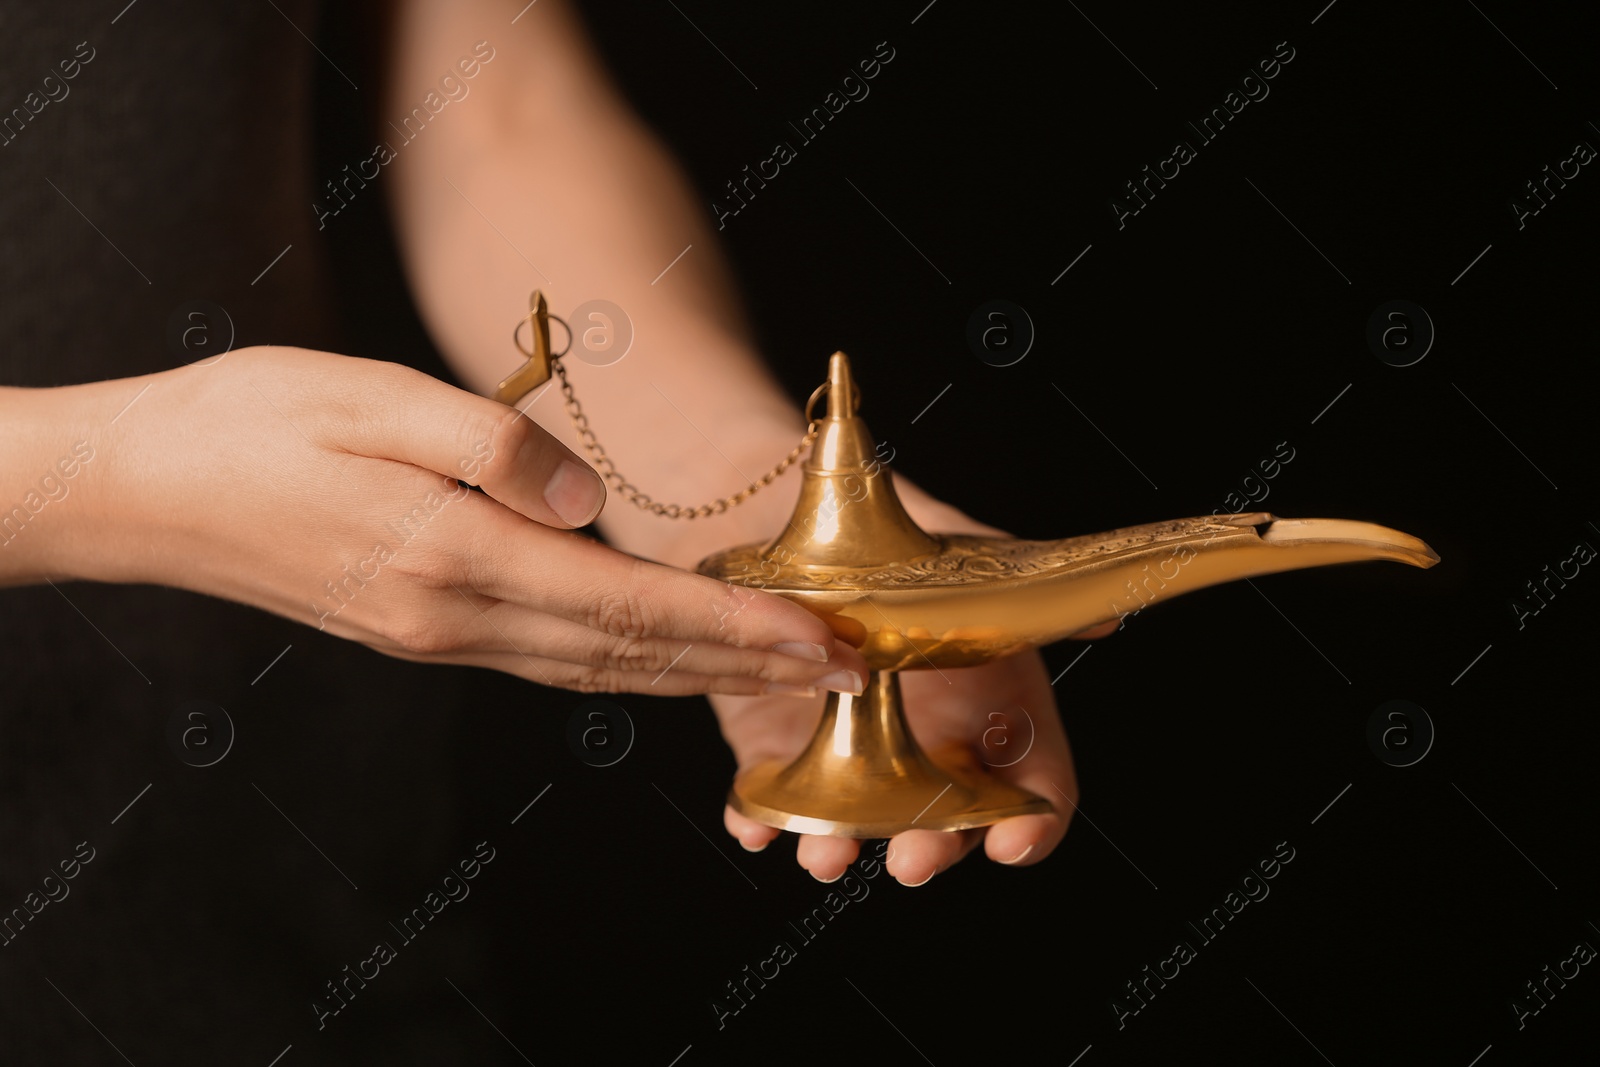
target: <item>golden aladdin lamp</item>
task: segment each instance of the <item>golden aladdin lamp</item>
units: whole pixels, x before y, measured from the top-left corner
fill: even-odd
[[[859,411],[860,397],[844,352],[830,358],[828,379],[808,404],[811,450],[803,465],[799,499],[786,528],[769,542],[727,549],[700,562],[700,574],[790,598],[826,621],[838,637],[858,647],[872,670],[862,695],[829,694],[817,730],[804,752],[788,764],[773,761],[750,768],[735,780],[727,800],[731,807],[759,823],[800,833],[882,839],[912,828],[950,831],[987,825],[1012,816],[1053,812],[1050,801],[991,776],[973,761],[938,764],[920,749],[907,725],[901,703],[899,671],[969,667],[1055,641],[1150,604],[1222,582],[1303,568],[1369,560],[1390,560],[1428,568],[1440,559],[1421,539],[1379,525],[1336,519],[1283,519],[1264,512],[1179,519],[1058,540],[1036,541],[925,532],[905,512]],[[510,404],[526,391],[525,366],[496,396]],[[545,314],[541,296],[531,306],[537,360]],[[542,352],[566,382],[544,334]],[[826,412],[814,419],[810,409],[825,392]],[[775,471],[780,474],[803,448],[798,448]],[[770,483],[773,473],[739,497]],[[699,515],[726,510],[706,505]]]

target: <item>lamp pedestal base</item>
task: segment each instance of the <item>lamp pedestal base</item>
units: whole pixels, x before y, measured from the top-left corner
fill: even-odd
[[[974,763],[940,767],[925,755],[910,733],[904,717],[897,672],[874,671],[862,695],[830,694],[815,735],[799,758],[786,765],[773,761],[752,767],[736,779],[727,803],[744,816],[766,825],[801,833],[865,839],[887,838],[909,829],[950,831],[988,825],[1018,815],[1052,813],[1052,804],[1039,796],[996,779]]]

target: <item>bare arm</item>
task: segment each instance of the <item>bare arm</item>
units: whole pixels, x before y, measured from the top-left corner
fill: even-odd
[[[496,56],[475,78],[470,97],[449,105],[397,161],[393,201],[408,271],[429,327],[446,356],[473,388],[486,393],[516,362],[506,343],[507,328],[536,284],[552,294],[558,309],[603,296],[627,309],[639,337],[625,361],[602,369],[574,363],[574,384],[619,467],[653,497],[693,504],[736,490],[787,452],[803,427],[800,414],[762,369],[733,301],[731,286],[704,211],[662,149],[618,99],[569,10],[557,0],[543,0],[511,26],[519,1],[476,0],[449,8],[413,0],[400,16],[387,102],[391,113],[403,114],[474,41],[486,40]],[[923,741],[979,745],[988,712],[1021,704],[1047,713],[1037,751],[1001,772],[1042,795],[1075,797],[1075,777],[1042,662],[1035,652],[939,678],[914,671],[908,714]],[[672,524],[611,500],[599,522],[622,549],[687,567],[713,548],[766,537],[780,528],[793,501],[793,487],[760,494],[725,518]],[[1037,863],[1059,842],[1071,813],[1064,809],[957,834],[912,830],[895,838],[890,873],[907,884],[918,885],[983,842],[990,858],[1009,863]],[[762,756],[795,754],[815,727],[816,708],[791,699],[716,697],[712,701],[742,768]],[[856,841],[804,836],[797,858],[819,878],[832,881],[856,855]],[[935,530],[988,530],[898,478],[900,493],[917,521]],[[727,809],[724,825],[748,849],[764,848],[778,832]],[[576,443],[558,405],[548,395],[530,410],[551,432]],[[659,273],[692,245],[663,278]]]
[[[402,367],[286,349],[255,349],[134,381],[0,395],[0,413],[14,410],[24,439],[73,445],[81,422],[98,457],[67,508],[55,503],[0,560],[0,582],[58,577],[174,584],[251,603],[406,657],[483,665],[569,688],[667,692],[793,693],[814,687],[860,689],[862,659],[803,608],[762,593],[723,625],[728,589],[711,580],[646,563],[562,531],[586,523],[599,508],[598,477],[532,421]],[[750,355],[720,261],[676,171],[609,89],[567,11],[547,0],[512,27],[517,7],[481,2],[403,6],[395,28],[393,157],[381,160],[414,290],[440,345],[480,395],[518,363],[506,329],[537,284],[566,306],[602,296],[628,309],[639,331],[633,353],[612,368],[574,364],[573,375],[625,470],[658,498],[721,496],[745,483],[733,466],[758,472],[798,438],[799,418]],[[712,545],[762,535],[782,521],[763,498],[737,518],[751,533],[703,535],[614,503],[602,521],[619,547],[664,561],[690,565]],[[38,510],[25,484],[59,457],[56,446],[18,451],[0,468],[0,488]],[[261,514],[292,514],[303,528],[263,543]],[[537,414],[569,442],[573,435],[552,397]],[[147,383],[150,390],[130,415],[113,424],[112,415]],[[697,244],[657,286],[651,284],[688,244]],[[415,142],[398,131],[416,104]],[[488,494],[458,492],[461,477]]]
[[[621,362],[602,368],[567,359],[573,384],[605,446],[625,475],[656,499],[696,505],[738,490],[788,452],[804,428],[800,415],[756,357],[705,212],[670,157],[620,99],[571,11],[558,0],[543,0],[511,25],[522,3],[474,0],[459,4],[406,3],[398,16],[384,112],[400,120],[453,70],[467,94],[444,107],[411,142],[395,145],[390,194],[407,270],[428,327],[448,360],[472,389],[485,394],[518,363],[508,335],[532,288],[544,288],[557,313],[600,297],[624,308],[637,330],[632,350]],[[673,523],[612,499],[599,522],[609,539],[626,550],[690,567],[709,548],[764,536],[781,526],[793,494],[759,494],[726,518]],[[579,445],[554,390],[529,407],[529,414],[575,450]],[[493,56],[468,80],[456,64],[481,40]]]

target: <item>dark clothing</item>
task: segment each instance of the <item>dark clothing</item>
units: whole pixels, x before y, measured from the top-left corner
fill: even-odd
[[[0,1064],[117,1062],[108,1043],[134,1062],[269,1062],[291,1043],[289,1062],[458,1062],[434,1016],[464,1009],[440,978],[478,967],[473,914],[442,912],[413,948],[394,927],[458,861],[471,858],[476,838],[456,824],[449,728],[465,702],[458,683],[473,672],[405,664],[244,606],[168,589],[61,583],[0,591]],[[225,308],[238,347],[269,342],[343,351],[328,236],[316,227],[318,107],[357,109],[355,92],[315,49],[320,11],[311,0],[239,4],[184,0],[129,5],[58,0],[0,7],[0,384],[44,387],[145,374],[188,363],[172,318],[196,299]],[[228,729],[215,712],[188,720],[189,700],[224,708],[237,734],[221,761],[201,768],[181,760],[183,730],[197,721],[221,744]],[[352,1010],[319,1020],[312,1001],[338,1006],[330,991],[387,939],[402,957],[371,982],[340,987]],[[205,493],[205,456],[198,457],[194,493]],[[23,536],[49,536],[47,512]]]

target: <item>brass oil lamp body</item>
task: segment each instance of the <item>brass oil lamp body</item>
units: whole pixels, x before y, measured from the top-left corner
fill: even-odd
[[[879,839],[910,829],[956,830],[1053,810],[1047,800],[992,777],[973,762],[938,766],[916,744],[901,709],[899,671],[968,667],[1068,636],[1118,617],[1133,594],[1140,606],[1234,579],[1329,564],[1384,559],[1430,568],[1439,558],[1423,541],[1383,526],[1344,520],[1290,520],[1262,512],[1181,519],[1054,541],[930,534],[917,527],[896,496],[890,472],[878,463],[845,355],[830,358],[826,411],[803,469],[799,499],[787,527],[769,543],[728,549],[702,561],[699,572],[736,584],[755,586],[795,601],[825,619],[839,637],[859,647],[873,671],[862,695],[830,694],[816,732],[804,752],[792,762],[759,764],[738,776],[728,797],[732,808],[763,824],[804,833]]]

